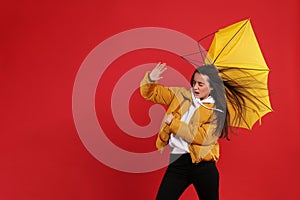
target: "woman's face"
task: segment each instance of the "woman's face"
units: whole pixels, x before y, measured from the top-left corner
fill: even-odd
[[[195,73],[193,80],[193,90],[195,97],[201,99],[201,100],[205,99],[210,95],[210,91],[212,90],[208,81],[209,80],[208,76],[197,73]]]

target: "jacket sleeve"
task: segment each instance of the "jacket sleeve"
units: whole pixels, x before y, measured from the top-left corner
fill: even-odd
[[[147,72],[140,84],[140,92],[143,97],[147,100],[157,103],[165,105],[170,105],[175,95],[173,91],[170,88],[157,84],[157,82],[151,82],[149,79],[149,73],[151,72]]]
[[[216,120],[215,120],[213,115],[213,111],[209,110],[205,108],[201,107],[198,111],[199,112],[195,113],[191,120],[188,124],[184,122],[180,121],[180,119],[176,118],[173,119],[171,124],[170,125],[170,131],[180,137],[187,141],[189,143],[200,145],[209,145],[213,144],[217,142],[218,138],[219,137],[214,134],[216,127]]]

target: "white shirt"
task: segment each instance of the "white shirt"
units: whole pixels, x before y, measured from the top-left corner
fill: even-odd
[[[190,120],[196,110],[204,103],[214,103],[214,99],[210,96],[207,98],[201,101],[200,99],[196,98],[195,97],[193,92],[191,88],[192,99],[192,103],[193,102],[187,111],[187,112],[182,115],[181,120],[182,122],[189,123]],[[188,145],[189,143],[180,137],[176,136],[176,135],[171,133],[170,135],[169,144],[173,149],[171,151],[172,154],[180,154],[189,153]]]

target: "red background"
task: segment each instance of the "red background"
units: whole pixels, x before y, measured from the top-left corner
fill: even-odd
[[[8,200],[25,199],[154,199],[164,170],[141,174],[131,174],[114,170],[102,164],[90,154],[79,139],[72,116],[72,90],[77,71],[85,58],[92,49],[110,36],[129,29],[148,26],[163,27],[179,31],[197,40],[205,35],[225,26],[250,17],[254,29],[264,55],[271,71],[269,76],[270,96],[274,112],[264,117],[262,126],[255,125],[253,132],[243,131],[237,136],[233,136],[231,142],[221,141],[222,147],[221,158],[218,164],[221,177],[220,195],[222,199],[264,200],[269,199],[297,199],[298,182],[300,177],[298,159],[300,151],[298,146],[300,139],[297,121],[299,110],[298,100],[299,96],[298,89],[299,79],[295,79],[300,70],[297,61],[299,49],[300,6],[298,0],[287,0],[283,1],[263,0],[242,1],[238,0],[216,1],[119,1],[33,1],[2,1],[0,11],[1,20],[0,85],[1,89],[0,150],[0,199]],[[164,59],[170,63],[167,55],[163,58],[154,52],[150,57],[132,56],[120,60],[123,64],[142,63]],[[119,133],[120,137],[110,136],[118,145],[134,146],[134,141],[128,141]],[[118,72],[111,66],[101,81],[109,85],[114,79],[106,78]],[[190,187],[183,195],[181,199],[194,199],[195,191]],[[153,144],[145,143],[145,147],[137,146],[137,152],[151,149]],[[145,114],[141,112],[133,115],[136,120]],[[111,87],[98,86],[106,93]],[[133,98],[142,102],[136,93]]]

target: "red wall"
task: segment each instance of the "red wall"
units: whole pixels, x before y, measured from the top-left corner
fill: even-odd
[[[242,131],[229,142],[221,140],[221,158],[218,164],[221,177],[220,195],[222,199],[264,200],[297,199],[299,172],[299,132],[297,121],[300,108],[297,102],[299,97],[298,89],[299,79],[295,79],[299,71],[298,61],[299,45],[299,20],[300,6],[298,0],[275,1],[267,0],[246,2],[238,0],[216,1],[117,1],[12,1],[2,2],[0,13],[1,18],[0,79],[1,94],[0,159],[0,199],[8,200],[25,199],[127,199],[154,199],[156,192],[165,169],[142,173],[127,173],[113,169],[103,164],[88,151],[78,133],[74,122],[72,106],[72,98],[74,83],[80,67],[91,51],[102,42],[114,35],[127,30],[142,27],[162,27],[178,31],[196,40],[220,28],[249,17],[270,70],[269,78],[270,98],[274,112],[264,116],[262,126],[255,125],[252,132]],[[189,68],[180,69],[179,65],[182,61],[166,52],[148,49],[135,51],[122,56],[110,65],[102,76],[97,87],[95,108],[98,119],[107,137],[116,145],[128,151],[140,153],[154,150],[155,137],[139,139],[127,135],[114,123],[110,107],[110,100],[113,88],[119,78],[134,66],[163,60],[188,77],[190,72]],[[136,91],[131,97],[128,108],[134,121],[141,126],[148,124],[150,118],[145,118],[151,105],[144,101]],[[192,199],[196,192],[190,187],[183,195],[181,199]]]

